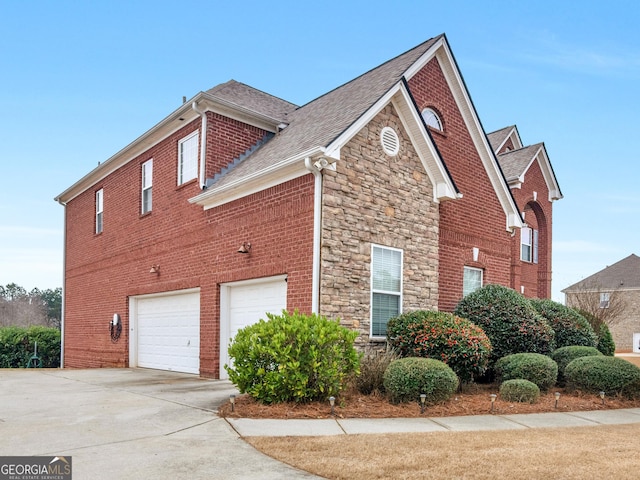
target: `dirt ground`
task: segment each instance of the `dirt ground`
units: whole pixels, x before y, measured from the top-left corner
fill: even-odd
[[[597,395],[575,392],[569,393],[562,389],[556,389],[542,394],[538,402],[534,404],[503,401],[498,395],[492,409],[490,395],[499,393],[496,385],[472,385],[464,391],[457,394],[447,402],[426,407],[423,414],[418,402],[398,405],[391,404],[383,395],[362,395],[352,391],[343,394],[336,399],[333,416],[340,418],[390,418],[426,416],[433,417],[475,415],[492,413],[501,414],[536,413],[557,411],[564,412],[626,408],[640,408],[640,400],[631,400],[615,397],[605,397],[604,401]],[[329,402],[291,403],[264,405],[245,395],[236,397],[233,413],[229,402],[220,408],[219,413],[222,417],[243,418],[313,419],[324,418],[332,418],[331,408]],[[560,392],[560,398],[556,409],[555,392]]]

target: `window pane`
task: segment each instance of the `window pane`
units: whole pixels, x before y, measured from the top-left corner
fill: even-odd
[[[400,251],[386,249],[378,247],[373,247],[373,289],[391,292],[400,292],[401,284],[401,268],[402,256]]]
[[[463,282],[463,297],[474,291],[482,287],[482,279],[483,271],[479,269],[474,268],[464,267]]]
[[[148,188],[143,191],[143,202],[142,213],[147,213],[151,211],[152,209],[152,188]]]
[[[197,150],[198,146],[198,136],[197,134],[179,143],[179,172],[178,183],[181,184],[192,179],[197,177],[197,160],[198,154]]]
[[[397,316],[400,312],[400,296],[377,293],[373,293],[372,302],[372,336],[386,336],[387,323],[390,318]]]
[[[531,262],[532,256],[531,247],[531,243],[532,232],[530,228],[525,227],[521,229],[521,260]]]
[[[533,251],[533,261],[534,263],[538,263],[538,230],[533,230],[533,247],[532,245]]]

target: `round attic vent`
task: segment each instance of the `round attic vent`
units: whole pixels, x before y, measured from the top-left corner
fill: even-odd
[[[390,156],[394,156],[398,153],[399,149],[399,139],[397,134],[393,128],[389,127],[384,127],[381,131],[380,137],[382,146],[384,151]]]

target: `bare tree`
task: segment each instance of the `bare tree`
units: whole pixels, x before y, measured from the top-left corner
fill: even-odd
[[[592,282],[582,283],[576,288],[566,293],[566,301],[567,305],[573,308],[586,313],[598,321],[598,323],[604,323],[610,326],[614,325],[619,322],[627,307],[624,297],[620,288],[606,288]]]
[[[39,325],[60,327],[60,319],[61,289],[49,290],[42,291],[35,289],[28,293],[25,289],[13,283],[4,286],[0,286],[0,326],[26,326]]]

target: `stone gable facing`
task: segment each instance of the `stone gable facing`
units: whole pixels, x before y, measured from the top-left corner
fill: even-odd
[[[373,244],[403,250],[403,287],[402,310],[436,309],[438,301],[438,249],[439,209],[433,198],[433,186],[393,106],[388,105],[343,148],[335,172],[325,171],[323,185],[320,312],[330,318],[340,317],[343,325],[359,332],[358,345],[368,344],[370,337],[370,278],[371,250]],[[380,134],[383,127],[392,127],[399,136],[400,147],[397,156],[388,156],[381,147]]]

